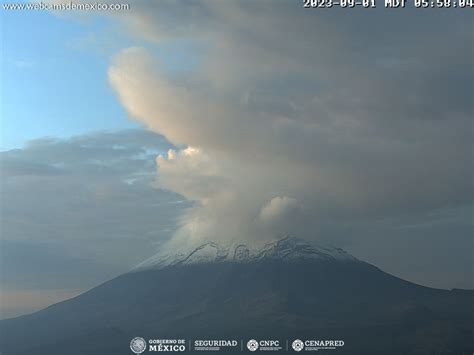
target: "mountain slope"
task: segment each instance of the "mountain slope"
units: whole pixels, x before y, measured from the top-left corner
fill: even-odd
[[[335,248],[321,248],[293,238],[286,238],[255,251],[241,245],[226,249],[214,243],[205,245],[188,253],[156,258],[142,265],[136,270],[105,283],[73,299],[54,305],[34,314],[0,322],[0,350],[2,355],[17,354],[64,354],[67,346],[67,354],[131,354],[128,345],[131,338],[138,335],[147,338],[213,338],[226,337],[236,339],[267,337],[286,339],[294,338],[343,339],[347,344],[336,352],[351,354],[391,354],[472,353],[473,292],[469,291],[449,291],[426,288],[396,278]]]

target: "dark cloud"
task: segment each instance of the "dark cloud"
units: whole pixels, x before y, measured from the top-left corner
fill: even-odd
[[[159,242],[168,239],[175,228],[177,216],[190,204],[174,193],[152,188],[156,173],[153,156],[173,146],[161,137],[144,131],[131,130],[111,133],[97,133],[65,139],[42,139],[29,142],[24,148],[2,152],[0,156],[2,201],[1,205],[2,223],[1,227],[2,247],[0,282],[2,292],[15,292],[19,290],[42,291],[42,298],[49,291],[48,297],[53,297],[60,290],[84,290],[128,270],[155,251]],[[14,304],[2,305],[7,308],[14,308]]]

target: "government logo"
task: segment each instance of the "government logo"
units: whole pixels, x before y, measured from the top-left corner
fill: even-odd
[[[145,340],[143,338],[139,337],[136,337],[132,339],[130,343],[130,348],[132,352],[136,354],[140,354],[144,352],[146,350],[147,344]]]

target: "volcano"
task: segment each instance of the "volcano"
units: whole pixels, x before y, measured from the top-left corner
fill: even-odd
[[[243,243],[225,247],[211,241],[190,251],[158,255],[147,260],[130,272],[100,285],[81,295],[26,316],[0,321],[0,351],[2,355],[111,354],[132,354],[129,341],[136,336],[151,339],[235,339],[244,344],[250,339],[280,339],[282,344],[293,339],[342,339],[345,345],[323,353],[368,354],[472,354],[474,350],[473,340],[474,290],[444,290],[425,287],[402,280],[352,256],[339,248],[323,247],[292,237],[287,237],[254,250]],[[295,352],[290,346],[287,350],[284,345],[280,352]]]

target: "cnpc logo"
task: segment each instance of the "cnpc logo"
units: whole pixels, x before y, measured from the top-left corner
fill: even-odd
[[[280,344],[279,340],[262,340],[258,341],[254,339],[252,339],[247,342],[247,349],[253,352],[258,350],[271,351],[277,351],[282,349],[280,345]]]

